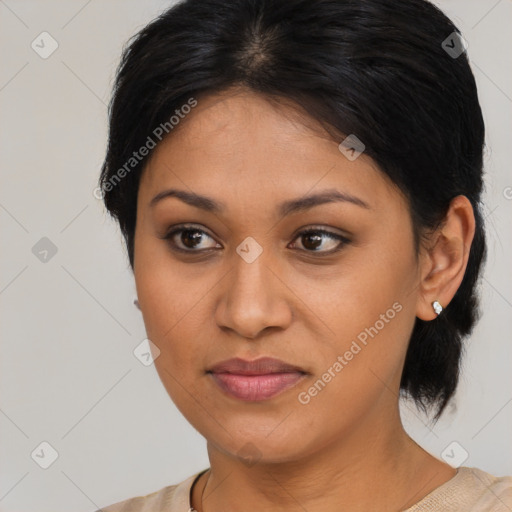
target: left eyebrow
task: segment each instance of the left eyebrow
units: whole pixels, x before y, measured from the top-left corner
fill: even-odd
[[[372,209],[366,202],[359,198],[345,192],[341,192],[335,189],[329,189],[318,193],[291,200],[286,201],[277,206],[277,211],[279,216],[284,217],[293,213],[307,210],[319,205],[336,202],[347,202],[366,209]],[[150,202],[151,207],[163,199],[169,197],[175,197],[192,206],[213,213],[220,213],[226,210],[225,205],[209,197],[194,193],[176,189],[169,189],[158,193]]]
[[[310,209],[318,205],[335,202],[348,202],[366,209],[372,210],[368,203],[357,197],[350,194],[333,189],[329,189],[316,194],[305,196],[301,198],[284,202],[278,208],[279,215],[283,217],[289,214]]]

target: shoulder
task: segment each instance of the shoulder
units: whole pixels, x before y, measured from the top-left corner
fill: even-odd
[[[195,474],[178,484],[167,486],[149,494],[142,496],[138,496],[103,507],[94,512],[189,512],[190,506],[190,492],[194,482],[208,469],[205,469]]]
[[[405,512],[427,512],[433,510],[442,510],[446,512],[470,511],[475,512],[510,512],[512,508],[512,476],[497,477],[478,468],[461,466],[454,477],[433,491]]]
[[[480,501],[484,504],[489,504],[488,511],[510,511],[512,507],[512,476],[504,476],[498,477],[477,468],[465,468],[471,475],[470,483],[479,489]]]
[[[94,512],[156,512],[161,510],[165,510],[165,505],[169,505],[178,485],[170,485],[152,493],[142,496],[136,496],[104,507]]]

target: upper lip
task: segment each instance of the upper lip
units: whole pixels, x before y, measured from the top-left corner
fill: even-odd
[[[234,358],[217,363],[208,370],[209,373],[229,373],[243,375],[262,375],[276,373],[286,373],[295,372],[306,373],[302,368],[287,363],[278,359],[267,357],[264,357],[251,361],[238,358]]]

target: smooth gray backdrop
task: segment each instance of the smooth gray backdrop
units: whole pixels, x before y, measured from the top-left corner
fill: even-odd
[[[0,114],[1,188],[0,193],[1,259],[0,282],[1,339],[0,380],[0,511],[5,512],[85,512],[177,482],[208,466],[204,440],[181,416],[166,393],[153,366],[144,366],[132,353],[146,336],[141,315],[132,303],[136,291],[119,232],[93,194],[106,145],[107,125],[106,111],[114,72],[124,42],[171,3],[167,2],[124,0],[0,0]],[[512,289],[511,242],[512,207],[511,142],[512,68],[510,64],[512,5],[510,0],[444,0],[437,3],[456,22],[465,35],[487,125],[486,182],[486,219],[488,226],[489,256],[482,287],[484,316],[468,343],[462,378],[454,405],[433,430],[409,403],[402,406],[406,428],[419,443],[438,457],[445,453],[460,459],[468,453],[463,465],[476,466],[497,475],[512,474],[512,428],[511,344]]]

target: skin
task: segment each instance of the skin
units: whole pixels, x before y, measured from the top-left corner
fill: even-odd
[[[455,475],[455,470],[426,452],[405,433],[399,416],[398,391],[406,350],[416,317],[429,321],[437,318],[431,304],[436,299],[447,308],[463,277],[475,228],[472,207],[464,195],[453,199],[444,224],[416,254],[407,200],[365,153],[352,162],[341,153],[337,144],[316,122],[284,99],[279,106],[244,88],[234,88],[223,93],[199,98],[198,104],[154,151],[143,173],[138,194],[134,268],[137,293],[148,336],[161,352],[154,362],[167,392],[188,421],[206,438],[211,468],[193,486],[192,505],[198,512],[305,510],[309,512],[405,510]],[[224,394],[205,371],[214,364],[234,356],[252,360],[262,356],[274,357],[303,368],[309,374],[294,387],[267,401],[244,402]],[[357,335],[374,324],[397,302],[403,307],[308,404],[299,403],[298,394],[309,389],[357,339]],[[333,188],[364,200],[369,209],[347,202],[330,202],[280,218],[276,213],[278,203]],[[209,213],[171,196],[150,207],[151,198],[169,187],[205,195],[226,206],[223,212]],[[162,238],[171,227],[187,222],[206,232],[197,242],[185,246],[181,235],[174,236],[175,243],[192,252],[184,254],[172,250],[170,241]],[[320,233],[320,249],[295,233],[310,226],[336,232],[351,240],[335,253],[320,255],[341,244]],[[264,251],[251,264],[242,259],[235,250],[247,236],[254,238]],[[242,458],[248,451],[253,455],[250,464]]]

